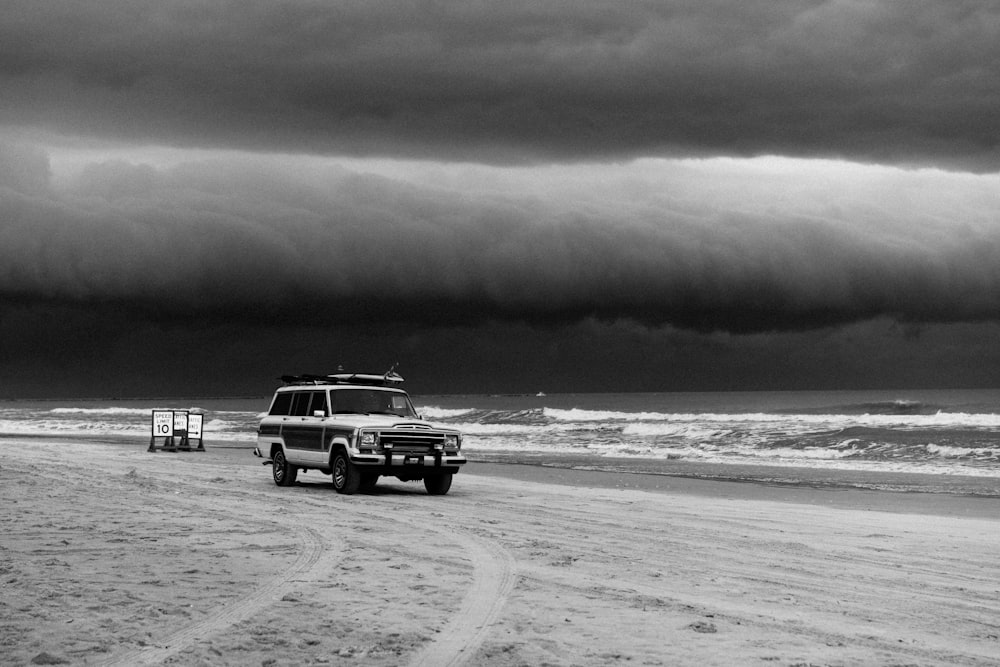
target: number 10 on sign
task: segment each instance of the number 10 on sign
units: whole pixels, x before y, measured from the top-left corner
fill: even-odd
[[[153,431],[152,435],[155,437],[173,437],[174,433],[174,415],[173,411],[153,411],[153,420],[152,425]]]

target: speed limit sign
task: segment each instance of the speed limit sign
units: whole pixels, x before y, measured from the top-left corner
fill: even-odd
[[[174,411],[153,411],[152,416],[152,433],[153,437],[173,437],[174,433]]]

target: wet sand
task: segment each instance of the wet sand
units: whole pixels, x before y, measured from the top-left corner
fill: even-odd
[[[327,477],[309,471],[294,488],[278,488],[246,447],[211,447],[205,453],[147,453],[144,446],[38,439],[4,439],[0,441],[0,649],[2,664],[233,665],[606,665],[997,665],[1000,656],[1000,499],[955,494],[889,493],[841,486],[717,481],[700,478],[472,462],[446,497],[428,497],[419,483],[381,482],[372,495],[337,496]]]

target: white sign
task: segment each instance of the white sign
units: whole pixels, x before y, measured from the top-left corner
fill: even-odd
[[[190,414],[188,417],[188,437],[192,439],[202,439],[202,431],[203,415],[199,414]]]
[[[155,437],[173,437],[174,433],[174,413],[171,411],[156,411],[154,410],[152,414],[152,435]]]
[[[173,411],[173,427],[175,431],[179,431],[186,432],[188,428],[188,413],[185,411]]]

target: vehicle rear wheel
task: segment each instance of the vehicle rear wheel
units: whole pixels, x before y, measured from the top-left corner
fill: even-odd
[[[453,473],[445,473],[443,474],[426,476],[424,479],[424,485],[429,495],[446,495],[452,484]]]
[[[276,485],[281,486],[290,486],[296,483],[298,469],[288,463],[282,450],[278,449],[274,454],[272,460],[272,466],[273,478]]]
[[[361,482],[361,474],[343,451],[336,453],[332,467],[332,475],[334,488],[339,493],[351,495],[355,493],[359,490]]]

